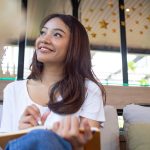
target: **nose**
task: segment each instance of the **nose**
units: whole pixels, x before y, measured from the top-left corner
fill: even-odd
[[[48,44],[50,44],[51,40],[50,35],[49,37],[48,33],[47,33],[41,37],[43,39],[41,39],[43,43]]]

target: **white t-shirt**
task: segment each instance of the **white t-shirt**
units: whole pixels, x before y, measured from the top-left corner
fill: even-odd
[[[27,80],[23,80],[21,81],[16,81],[9,84],[8,84],[4,90],[3,109],[1,125],[1,129],[0,130],[3,132],[8,132],[17,131],[18,129],[19,122],[20,118],[24,111],[26,107],[30,105],[35,104],[40,110],[41,115],[47,111],[49,111],[49,108],[47,107],[42,106],[34,102],[33,102],[28,93],[27,88]],[[86,96],[86,98],[83,104],[79,110],[75,113],[75,115],[84,117],[90,119],[95,120],[100,122],[104,122],[105,120],[103,104],[102,96],[100,88],[93,82],[89,80],[86,80],[85,85],[87,89]],[[64,115],[60,115],[55,113],[51,111],[44,125],[47,126],[51,127],[55,121],[58,121],[64,118]]]

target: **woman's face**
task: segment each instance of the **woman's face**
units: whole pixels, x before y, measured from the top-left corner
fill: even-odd
[[[37,55],[37,60],[44,63],[44,64],[49,63],[55,63],[62,64],[64,61],[66,57],[68,47],[70,36],[70,32],[69,27],[65,24],[64,23],[61,19],[57,18],[53,18],[46,23],[41,30],[40,36],[37,38],[35,46]]]

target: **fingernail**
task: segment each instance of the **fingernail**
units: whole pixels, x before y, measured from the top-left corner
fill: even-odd
[[[42,122],[40,118],[38,118],[37,123],[38,125],[42,125]]]

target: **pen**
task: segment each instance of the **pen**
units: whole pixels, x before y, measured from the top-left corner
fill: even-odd
[[[100,130],[99,129],[95,127],[91,127],[91,130],[93,134],[96,132],[100,132]],[[80,128],[79,131],[80,133],[84,133],[84,129]]]
[[[39,118],[37,122],[37,125],[40,126],[42,125],[42,122],[40,118]]]

